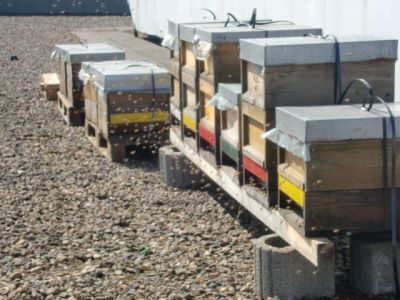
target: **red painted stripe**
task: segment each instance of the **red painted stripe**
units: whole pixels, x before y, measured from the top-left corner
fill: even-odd
[[[269,179],[268,178],[267,170],[266,170],[257,164],[249,158],[245,156],[243,156],[243,163],[244,167],[247,171],[251,173],[258,178],[265,182]]]
[[[216,138],[214,132],[210,131],[210,130],[200,125],[199,130],[200,137],[206,141],[208,143],[213,146],[217,145],[216,144]]]

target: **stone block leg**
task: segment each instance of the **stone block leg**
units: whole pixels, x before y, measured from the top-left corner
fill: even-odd
[[[268,297],[277,297],[282,300],[306,297],[332,297],[335,293],[335,278],[334,255],[321,258],[318,268],[307,260],[293,248],[277,235],[273,234],[262,237],[254,241],[255,271],[255,282],[256,294],[259,299],[268,299]]]
[[[207,181],[207,179],[203,173],[184,156],[184,154],[172,146],[164,146],[159,149],[159,156],[160,170],[162,179],[167,186],[181,189],[198,188],[202,187]]]
[[[350,242],[350,260],[351,264],[350,273],[350,277],[353,289],[364,294],[376,295],[395,292],[395,288],[392,263],[392,245],[388,236],[380,235],[381,236],[373,235],[366,236],[364,235],[356,235],[351,237]],[[400,256],[400,252],[398,250],[398,256]]]

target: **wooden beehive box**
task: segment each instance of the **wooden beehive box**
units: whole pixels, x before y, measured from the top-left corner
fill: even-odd
[[[119,138],[124,137],[125,142],[137,145],[152,144],[164,144],[168,137],[170,86],[170,75],[168,71],[150,63],[139,61],[108,61],[93,63],[83,63],[81,78],[86,79],[85,90],[85,102],[86,122],[105,139],[109,140],[113,137]]]
[[[386,143],[389,188],[391,184],[391,130],[388,119],[388,114],[382,104],[376,104],[370,112],[361,109],[360,105],[325,106],[321,107],[296,107],[276,108],[276,128],[266,134],[268,139],[280,147],[278,172],[279,176],[279,206],[285,208],[292,203],[292,207],[298,210],[302,220],[300,229],[307,237],[335,230],[360,231],[383,231],[388,229],[389,202],[384,197],[383,188],[384,184],[383,175],[384,158],[383,123],[387,123],[386,127],[388,139]],[[396,123],[400,125],[400,105],[396,103],[389,104],[395,116]],[[400,174],[400,152],[397,152],[397,173]],[[395,183],[396,188],[400,187],[399,175]],[[397,143],[400,147],[400,132],[398,131]]]
[[[223,22],[217,21],[214,23],[186,24],[179,26],[180,55],[181,77],[181,95],[182,125],[182,131],[188,143],[198,151],[198,129],[199,111],[198,107],[199,87],[199,76],[204,68],[204,62],[196,60],[196,56],[194,52],[194,47],[196,40],[195,32],[197,28],[206,27],[220,27],[225,26]]]
[[[241,40],[241,52],[243,79],[242,113],[243,149],[244,172],[245,182],[254,176],[269,193],[269,205],[275,205],[276,201],[276,170],[275,147],[263,140],[260,134],[275,126],[274,109],[278,106],[286,106],[327,105],[334,104],[334,91],[335,45],[332,40],[326,40],[309,37],[295,37],[291,38],[278,38],[245,40]],[[370,37],[351,36],[339,38],[341,58],[343,87],[349,84],[352,79],[363,78],[369,81],[375,90],[376,94],[382,95],[386,101],[394,101],[394,69],[397,56],[397,41]],[[362,101],[367,93],[362,85],[356,85],[348,92],[348,97],[355,103]]]
[[[181,103],[181,67],[180,50],[181,46],[180,35],[180,30],[181,26],[186,25],[194,26],[198,25],[215,23],[220,21],[209,19],[194,20],[192,19],[187,19],[183,20],[168,20],[168,33],[165,37],[162,44],[166,47],[170,49],[171,57],[171,65],[170,69],[171,73],[171,93],[170,108],[172,120],[171,126],[180,127],[182,110]],[[182,129],[178,128],[176,129],[179,131]]]
[[[72,102],[74,107],[79,108],[83,107],[84,98],[83,97],[83,84],[79,77],[79,72],[81,68],[81,63],[87,61],[119,60],[125,59],[125,52],[119,49],[106,44],[64,44],[62,45],[55,45],[55,51],[56,55],[59,59],[60,71],[60,90],[63,95]]]
[[[217,164],[219,164],[219,134],[220,136],[219,119],[220,113],[212,106],[206,105],[215,94],[219,83],[239,83],[241,79],[241,72],[239,40],[245,38],[261,38],[270,36],[298,36],[306,34],[321,34],[321,29],[317,28],[310,28],[293,25],[271,25],[258,26],[255,28],[230,26],[221,28],[202,28],[196,29],[196,34],[203,47],[210,50],[204,52],[200,58],[204,59],[204,70],[200,75],[199,86],[200,96],[200,124],[199,128],[201,141],[206,147],[210,146],[215,149],[214,152],[216,156]],[[199,59],[199,55],[195,58]]]
[[[79,126],[83,125],[84,117],[84,108],[83,83],[79,77],[82,62],[88,61],[121,60],[125,59],[125,52],[119,49],[106,44],[63,44],[55,46],[55,55],[59,61],[60,91],[58,94],[58,105],[59,109],[66,121],[68,125]]]

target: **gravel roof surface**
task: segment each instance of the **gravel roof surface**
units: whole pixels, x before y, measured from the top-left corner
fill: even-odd
[[[207,183],[202,190],[179,191],[165,187],[160,180],[157,155],[137,155],[137,159],[126,165],[111,163],[101,156],[85,138],[84,129],[65,126],[54,102],[40,99],[39,80],[41,73],[57,71],[57,63],[49,59],[55,44],[75,41],[68,31],[72,29],[131,25],[131,17],[0,17],[0,264],[0,299],[248,299],[254,299],[254,271],[251,239],[266,234],[265,227],[253,219],[233,201],[223,196],[222,191]],[[348,267],[347,242],[339,238],[337,242],[338,288],[345,290],[347,277],[345,272]],[[9,60],[12,55],[19,57],[17,61]]]
[[[55,103],[40,99],[39,80],[41,73],[57,71],[57,64],[49,59],[55,43],[74,41],[67,32],[72,29],[131,25],[131,17],[0,17],[0,217],[0,297],[16,299],[117,299],[146,299],[235,298],[240,299],[253,298],[253,264],[251,239],[264,233],[264,228],[240,211],[234,202],[221,197],[215,188],[206,186],[204,191],[188,191],[170,190],[160,182],[157,156],[145,155],[126,166],[108,162],[86,140],[83,128],[71,128],[64,125]],[[10,61],[11,55],[16,55],[19,61]]]

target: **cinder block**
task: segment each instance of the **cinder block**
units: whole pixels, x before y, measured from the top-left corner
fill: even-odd
[[[357,235],[350,238],[350,256],[351,262],[350,277],[353,289],[365,294],[376,295],[395,292],[394,280],[392,262],[392,245],[387,236],[371,236]]]
[[[159,156],[160,170],[162,179],[167,186],[182,189],[195,188],[199,188],[205,185],[208,180],[202,172],[184,156],[184,154],[172,146],[165,146],[159,149]]]
[[[335,293],[335,280],[334,255],[330,255],[326,257],[322,257],[318,267],[314,266],[293,248],[277,235],[273,234],[262,237],[254,241],[255,271],[255,284],[257,297],[261,299],[266,299],[269,297],[277,297],[282,300],[304,297],[332,297]]]

